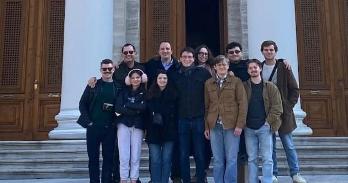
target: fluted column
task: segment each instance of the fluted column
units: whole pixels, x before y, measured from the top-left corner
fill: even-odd
[[[61,105],[59,114],[55,117],[59,126],[49,133],[49,139],[80,139],[85,138],[85,130],[75,123],[79,115],[78,104],[83,91],[87,83],[88,78],[92,76],[100,77],[99,69],[101,60],[105,58],[112,58],[113,36],[113,0],[66,0],[64,34],[64,48],[63,63],[62,82]]]
[[[266,0],[262,1],[258,0],[248,0],[248,36],[249,54],[249,58],[257,58],[263,61],[263,57],[260,50],[261,43],[265,40],[272,40],[276,42],[278,46],[278,58],[286,58],[290,63],[294,74],[298,83],[299,83],[298,70],[297,43],[296,34],[295,11],[295,4],[294,0],[286,0],[282,1],[276,0]],[[294,108],[296,118],[297,128],[293,133],[295,135],[308,135],[312,134],[312,129],[311,129],[303,123],[303,118],[307,115],[301,108],[300,102],[298,102]]]

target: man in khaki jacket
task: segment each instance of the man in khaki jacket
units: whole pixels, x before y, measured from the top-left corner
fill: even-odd
[[[260,61],[256,59],[253,59],[248,62],[247,66],[250,79],[244,83],[244,85],[247,95],[249,105],[248,109],[245,132],[246,149],[248,154],[248,183],[258,183],[258,155],[259,151],[262,158],[262,183],[272,183],[273,162],[272,157],[272,133],[278,130],[281,124],[281,120],[280,117],[283,111],[280,94],[276,86],[270,82],[262,80],[261,74],[262,66]]]
[[[209,79],[205,83],[205,134],[206,138],[211,140],[211,146],[214,158],[213,169],[214,181],[217,183],[225,183],[223,182],[233,183],[237,183],[237,159],[239,147],[240,136],[245,124],[247,109],[247,100],[245,90],[242,81],[236,77],[228,74],[228,69],[229,67],[228,60],[224,55],[219,55],[213,60],[214,68],[216,71],[216,75]]]

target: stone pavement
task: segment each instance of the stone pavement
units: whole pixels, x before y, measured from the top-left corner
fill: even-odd
[[[303,175],[306,179],[308,183],[348,183],[348,175]],[[88,179],[28,179],[26,180],[0,180],[0,183],[88,183]],[[291,178],[287,176],[282,176],[280,177],[279,178],[279,182],[282,183],[292,183]],[[142,183],[147,183],[149,180],[149,178],[141,178]],[[208,181],[209,183],[213,183],[213,178],[209,176]]]

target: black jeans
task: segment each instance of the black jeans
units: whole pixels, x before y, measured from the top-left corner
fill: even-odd
[[[119,167],[120,169],[119,154],[118,143],[117,136],[117,132],[116,130],[114,149],[113,162],[112,179],[112,183],[119,183],[120,181],[120,174]]]
[[[240,137],[239,151],[238,154],[238,164],[242,165],[247,164],[248,159],[248,155],[246,151],[246,146],[245,141],[244,130],[243,130]]]
[[[115,137],[115,129],[113,126],[109,126],[101,127],[93,126],[87,128],[86,138],[87,144],[87,149],[89,160],[89,165],[88,163],[89,171],[90,183],[100,183],[99,157],[100,153],[100,145],[102,145],[102,151],[103,161],[102,170],[101,183],[111,183],[112,176],[113,160],[114,149]]]
[[[180,179],[180,155],[179,151],[180,152],[179,140],[178,137],[174,143],[174,145],[173,150],[174,148],[176,152],[173,152],[172,155],[172,159],[171,174],[171,178],[172,180],[176,179]]]

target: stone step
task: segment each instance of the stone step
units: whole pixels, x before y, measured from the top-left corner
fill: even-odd
[[[13,149],[33,150],[35,149],[39,150],[40,149],[46,149],[46,150],[59,148],[60,149],[72,148],[77,149],[86,149],[86,144],[85,140],[49,140],[45,141],[0,141],[0,150]],[[302,137],[294,136],[293,139],[295,146],[348,146],[348,137]],[[277,146],[281,148],[281,143],[279,138],[277,138]],[[142,145],[147,147],[146,142]]]
[[[344,165],[307,165],[303,164],[300,166],[300,170],[301,174],[306,175],[348,175],[348,164]],[[289,175],[289,171],[287,165],[279,165],[278,167],[279,171],[279,175],[285,176],[283,175]]]
[[[0,160],[0,168],[6,169],[29,168],[27,169],[44,168],[54,168],[54,167],[58,168],[62,167],[67,168],[83,168],[87,167],[88,163],[88,159],[86,155],[86,157],[70,158],[41,158],[19,159],[10,159],[4,158]],[[333,155],[329,158],[324,155],[306,155],[300,157],[300,164],[303,165],[348,165],[348,155]],[[286,158],[285,156],[278,156],[278,166],[287,165]],[[149,165],[149,160],[148,156],[141,156],[141,165],[145,167]],[[194,161],[192,157],[190,159],[191,166],[194,166]],[[261,159],[260,162],[261,164]]]
[[[29,169],[25,168],[9,169],[5,170],[0,168],[0,179],[40,179],[51,178],[49,179],[58,178],[88,178],[88,167],[72,168],[44,168],[46,169],[41,168]],[[314,166],[310,165],[301,165],[301,174],[306,175],[347,175],[348,169],[348,165],[318,165]],[[147,166],[140,166],[140,177],[150,177],[149,171]],[[288,170],[286,166],[279,166],[279,175],[284,176],[289,175]],[[194,175],[195,167],[191,165],[191,175]],[[208,176],[212,176],[212,168],[208,172]],[[259,167],[259,173],[261,173],[261,167]]]
[[[87,155],[86,150],[64,149],[52,149],[50,150],[0,150],[0,157],[2,157],[2,159],[45,159],[60,158],[75,159],[73,158],[87,157]]]
[[[348,137],[304,137],[294,136],[293,139],[295,146],[309,146],[307,145],[314,146],[318,145],[321,146],[341,146],[339,145],[347,146],[348,142]],[[281,144],[279,137],[278,139],[277,137],[277,144]]]
[[[342,155],[332,155],[329,157],[326,155],[320,155],[314,154],[316,155],[304,155],[299,157],[299,161],[301,165],[347,165],[348,163],[348,154]],[[284,164],[288,165],[287,164],[286,156],[282,156],[277,156],[278,163],[279,165]]]
[[[86,141],[84,140],[48,140],[46,141],[0,141],[0,149],[3,150],[41,150],[60,149],[86,149]]]
[[[61,140],[54,141],[0,141],[0,179],[19,179],[42,178],[84,178],[88,177],[88,161],[86,149],[86,144],[85,140]],[[305,175],[318,175],[323,174],[340,175],[348,175],[348,137],[294,137],[294,141],[300,161],[301,173]],[[288,169],[285,155],[278,137],[277,142],[278,166],[280,175],[288,175]],[[143,142],[142,149],[142,153],[140,173],[142,177],[149,177],[148,167],[149,161],[147,144]],[[194,174],[195,168],[193,159],[191,157],[191,173]],[[210,169],[208,175],[212,176]]]
[[[320,145],[314,146],[296,146],[296,150],[298,155],[301,156],[308,154],[311,155],[311,154],[320,155],[334,155],[338,154],[342,155],[347,154],[348,150],[348,144],[344,146],[318,146]],[[281,148],[283,147],[277,147],[277,155],[284,155],[285,151]]]

